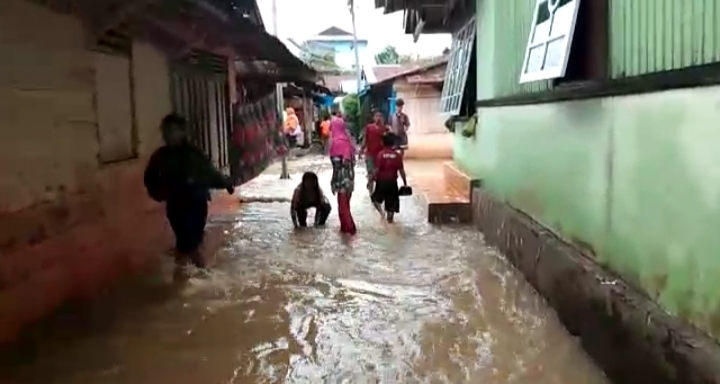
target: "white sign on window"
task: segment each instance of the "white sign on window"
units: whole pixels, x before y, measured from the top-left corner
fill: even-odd
[[[520,77],[520,83],[524,83],[563,77],[566,71],[579,9],[580,0],[537,0],[535,12]]]

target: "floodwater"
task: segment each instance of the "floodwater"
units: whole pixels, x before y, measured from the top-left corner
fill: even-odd
[[[168,269],[124,293],[121,300],[109,300],[73,332],[54,331],[54,336],[35,345],[31,358],[26,358],[11,370],[12,382],[73,384],[134,383],[371,383],[596,384],[608,382],[540,298],[500,254],[484,245],[481,234],[470,228],[429,225],[419,197],[407,198],[395,225],[385,224],[370,206],[360,170],[357,175],[358,187],[352,202],[360,233],[352,239],[340,235],[335,211],[326,228],[295,232],[290,228],[288,196],[300,176],[296,174],[291,181],[279,181],[275,168],[239,190],[250,201],[238,212],[214,219],[214,225],[231,224],[231,243],[222,251],[217,265],[207,274],[195,272],[187,282],[173,283]],[[305,160],[292,168],[314,168],[320,173],[324,188],[330,175],[322,162]]]

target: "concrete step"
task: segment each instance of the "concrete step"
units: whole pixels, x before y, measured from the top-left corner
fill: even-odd
[[[451,161],[447,161],[443,163],[443,175],[445,183],[449,188],[457,192],[462,196],[466,197],[469,203],[471,192],[471,178],[457,167],[455,163]]]
[[[413,177],[412,182],[417,192],[422,194],[428,205],[428,222],[437,224],[448,223],[468,223],[471,221],[470,198],[470,179],[451,162],[442,162],[434,174],[426,174],[421,177]]]

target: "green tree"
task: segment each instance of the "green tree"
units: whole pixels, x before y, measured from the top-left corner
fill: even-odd
[[[342,107],[343,113],[349,126],[350,133],[356,140],[360,139],[361,132],[360,113],[360,102],[359,98],[357,94],[350,94],[343,98],[342,103]]]
[[[388,45],[382,51],[375,55],[375,59],[378,64],[400,64],[400,56],[397,50],[394,46]]]
[[[382,51],[375,55],[375,59],[378,64],[406,64],[415,63],[421,60],[420,59],[419,56],[410,54],[400,54],[395,47],[390,45],[385,47]]]

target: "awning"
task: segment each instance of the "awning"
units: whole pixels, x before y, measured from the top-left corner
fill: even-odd
[[[270,61],[250,61],[238,60],[234,62],[236,75],[240,79],[257,79],[276,83],[307,82],[312,83],[316,77],[316,73],[307,71],[305,68],[297,68],[291,64],[282,66]]]
[[[234,60],[249,62],[268,62],[284,79],[316,81],[317,73],[295,56],[276,38],[268,34],[261,25],[254,24],[255,16],[245,14],[232,7],[230,2],[207,0],[55,0],[54,8],[74,13],[81,17],[98,40],[110,32],[134,38],[146,39],[164,51],[172,58],[184,57],[193,50],[221,55]]]

